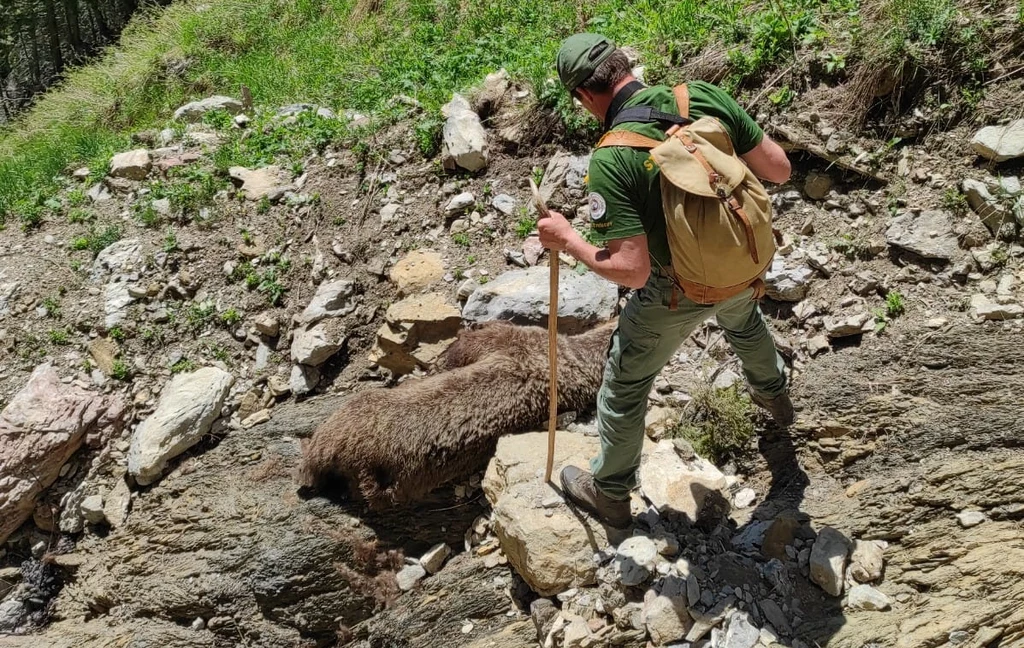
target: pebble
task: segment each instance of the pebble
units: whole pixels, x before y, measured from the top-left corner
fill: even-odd
[[[426,576],[426,571],[422,566],[418,565],[409,565],[400,570],[396,575],[396,580],[399,587],[402,591],[408,591],[414,588],[418,581]]]
[[[751,488],[744,488],[734,495],[734,504],[737,508],[742,509],[746,508],[752,505],[757,498],[757,493]]]
[[[987,519],[984,513],[977,511],[963,511],[956,516],[960,524],[963,528],[971,528],[980,524]]]

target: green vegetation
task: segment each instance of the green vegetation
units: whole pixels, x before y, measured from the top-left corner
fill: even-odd
[[[527,238],[532,232],[536,230],[537,224],[537,218],[524,215],[517,221],[515,228],[515,232],[518,238],[523,239]]]
[[[104,249],[110,245],[120,240],[122,233],[121,229],[115,225],[110,225],[102,230],[98,230],[94,227],[90,229],[88,234],[78,236],[72,240],[71,247],[74,250],[89,250],[92,254],[94,258]]]
[[[956,187],[948,187],[944,193],[942,199],[942,206],[958,217],[963,217],[968,213],[969,205],[966,196],[959,191]]]
[[[168,228],[164,238],[164,242],[162,248],[165,253],[169,254],[175,251],[179,250],[176,234],[172,228]]]
[[[131,380],[132,372],[126,363],[119,359],[113,361],[111,373],[111,377],[117,380],[124,382]]]
[[[726,389],[716,389],[708,384],[701,384],[691,394],[693,400],[687,407],[683,420],[670,431],[670,436],[687,439],[699,455],[706,457],[719,466],[726,461],[743,453],[747,448],[755,432],[752,416],[752,405],[748,397],[735,385]]]
[[[70,343],[67,331],[62,329],[49,329],[48,334],[51,343],[58,345],[66,345]]]
[[[464,232],[460,232],[452,235],[452,241],[457,245],[468,248],[471,244],[471,242],[468,234]]]
[[[875,309],[873,312],[875,319],[875,329],[876,333],[881,333],[891,321],[904,313],[906,309],[906,301],[903,295],[897,291],[890,291],[886,296],[884,307]]]
[[[197,365],[192,361],[186,357],[182,357],[170,366],[170,370],[172,374],[195,371],[197,369]]]
[[[108,332],[108,336],[109,338],[118,342],[122,342],[126,339],[126,335],[124,331],[121,327],[112,327]]]
[[[42,305],[48,318],[55,319],[60,319],[62,315],[61,311],[59,298],[53,296],[49,296],[43,300]]]
[[[201,304],[193,303],[188,306],[185,313],[185,319],[186,327],[191,333],[195,334],[199,333],[203,330],[212,322],[215,315],[215,305],[211,302],[205,302]]]
[[[220,322],[227,327],[233,327],[241,321],[241,314],[233,307],[227,309],[219,315]]]
[[[68,212],[67,221],[72,224],[80,224],[90,222],[95,218],[93,213],[86,209],[75,208]]]
[[[829,248],[844,255],[850,260],[859,259],[869,259],[873,256],[869,242],[851,233],[845,233],[833,240],[828,244]]]

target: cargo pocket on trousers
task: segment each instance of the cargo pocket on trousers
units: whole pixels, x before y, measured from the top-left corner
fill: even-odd
[[[616,374],[616,379],[630,381],[644,379],[652,362],[650,354],[656,347],[660,339],[660,335],[651,331],[631,317],[628,310],[621,315],[619,325],[613,336],[611,348],[610,363]]]

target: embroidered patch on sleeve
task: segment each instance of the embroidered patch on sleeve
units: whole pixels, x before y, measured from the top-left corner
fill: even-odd
[[[598,193],[594,192],[589,194],[588,200],[591,220],[596,222],[601,220],[606,215],[607,209],[607,205],[605,199]]]

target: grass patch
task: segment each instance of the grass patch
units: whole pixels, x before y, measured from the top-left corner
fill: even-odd
[[[682,421],[670,430],[669,435],[675,438],[683,438],[689,441],[698,454],[719,465],[743,453],[747,448],[755,432],[752,416],[752,405],[748,396],[735,385],[726,389],[717,389],[702,382],[691,394],[693,400],[688,406]]]
[[[182,357],[170,366],[170,370],[172,374],[191,372],[197,370],[197,365],[191,360],[186,357]]]
[[[525,216],[520,217],[515,226],[515,232],[517,237],[521,239],[526,239],[530,234],[536,230],[537,224],[537,220],[535,217]]]
[[[90,229],[88,234],[78,236],[71,240],[71,248],[76,251],[83,250],[89,250],[94,258],[104,249],[114,243],[121,239],[122,233],[121,229],[115,225],[110,225],[100,231],[94,227]]]

